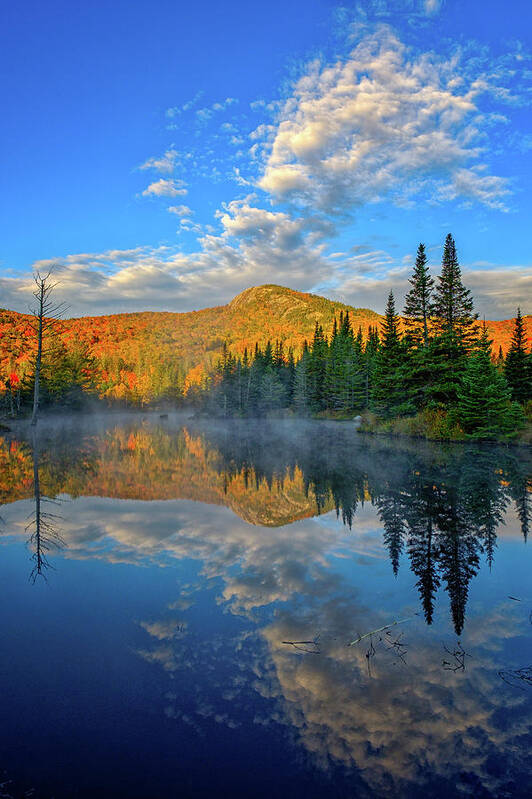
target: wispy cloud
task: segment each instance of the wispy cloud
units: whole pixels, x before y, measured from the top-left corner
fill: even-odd
[[[172,197],[179,196],[183,196],[187,194],[187,189],[183,186],[183,182],[170,179],[161,179],[151,183],[142,193],[143,196],[167,196]]]
[[[168,207],[167,211],[180,217],[184,217],[192,215],[192,210],[188,206],[184,205],[180,205],[176,206],[172,206]]]
[[[173,118],[187,112],[193,108],[199,101],[203,95],[205,91],[201,90],[196,93],[194,97],[187,101],[181,106],[175,106],[167,108],[165,114],[167,118]]]
[[[209,106],[198,109],[195,113],[198,121],[204,123],[211,119],[214,114],[226,111],[229,108],[238,102],[237,98],[227,97],[223,102],[216,102]]]
[[[169,174],[174,171],[179,154],[175,149],[168,149],[162,156],[149,158],[138,168],[142,170],[152,169],[159,172]]]

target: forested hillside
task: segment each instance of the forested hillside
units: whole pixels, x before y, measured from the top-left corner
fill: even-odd
[[[283,342],[285,354],[292,348],[296,358],[300,355],[305,340],[311,342],[317,322],[326,331],[331,331],[335,317],[348,309],[353,329],[361,328],[366,339],[370,327],[380,326],[383,317],[368,309],[355,308],[320,297],[273,285],[265,285],[244,290],[227,305],[186,313],[147,312],[62,320],[57,326],[57,332],[48,342],[44,368],[48,370],[48,387],[51,392],[65,382],[66,377],[91,390],[97,397],[137,404],[181,397],[194,385],[200,385],[205,377],[218,363],[224,347],[236,355],[243,355],[246,347],[251,354],[256,344],[263,349],[268,342]],[[0,390],[16,397],[18,388],[31,379],[36,343],[32,317],[7,310],[0,310]],[[493,353],[508,350],[513,328],[512,320],[487,322],[488,333],[493,342]],[[524,318],[528,336],[532,336],[532,317]]]

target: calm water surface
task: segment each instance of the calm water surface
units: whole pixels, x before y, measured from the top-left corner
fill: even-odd
[[[531,472],[530,452],[507,448],[440,446],[362,438],[346,424],[266,422],[214,424],[138,415],[42,424],[37,440],[21,431],[0,438],[0,784],[0,796],[66,799],[72,797],[439,797],[529,797],[531,784],[532,658],[532,558],[529,543]]]

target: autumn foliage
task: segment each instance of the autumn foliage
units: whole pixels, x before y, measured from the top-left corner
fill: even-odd
[[[286,352],[291,346],[296,357],[301,351],[305,340],[310,341],[317,321],[327,331],[341,311],[348,310],[355,330],[360,326],[365,337],[370,326],[378,325],[383,317],[368,309],[355,308],[317,296],[271,285],[246,289],[227,305],[185,313],[148,312],[77,318],[61,321],[52,348],[56,358],[70,358],[70,372],[77,363],[87,389],[100,399],[128,404],[143,405],[163,400],[175,401],[195,387],[200,387],[219,361],[224,345],[235,355],[243,355],[245,349],[251,352],[257,343],[263,348],[268,341],[282,341]],[[35,337],[31,325],[31,316],[2,309],[0,313],[0,392],[16,392],[31,379],[35,353]],[[512,320],[486,322],[495,354],[501,346],[505,353],[510,343],[513,326]],[[531,316],[524,318],[529,337],[532,333]]]

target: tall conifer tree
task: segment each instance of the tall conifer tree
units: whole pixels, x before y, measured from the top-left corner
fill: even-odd
[[[526,351],[526,336],[524,324],[521,313],[520,308],[518,308],[510,347],[506,359],[504,372],[512,393],[512,397],[517,401],[523,403],[527,401],[532,395],[532,389],[531,385],[532,377],[530,373],[530,361]]]
[[[408,332],[412,341],[417,345],[427,346],[429,337],[429,325],[432,295],[434,286],[434,282],[429,272],[424,244],[419,243],[413,275],[409,280],[412,287],[407,294],[405,299],[404,316]]]
[[[390,292],[387,303],[384,322],[382,324],[382,339],[377,355],[375,373],[373,379],[372,404],[377,414],[384,417],[388,417],[404,412],[405,395],[403,383],[406,352],[399,334],[399,318],[396,312],[393,292]]]
[[[438,334],[454,338],[459,346],[466,348],[474,341],[476,334],[475,320],[479,317],[473,311],[473,300],[470,292],[463,284],[454,239],[449,233],[445,242],[442,263],[442,269],[435,292],[431,310],[434,317],[434,322]]]

